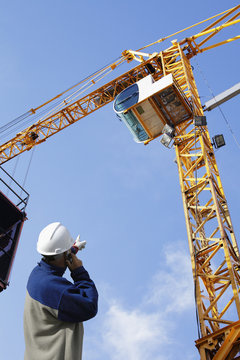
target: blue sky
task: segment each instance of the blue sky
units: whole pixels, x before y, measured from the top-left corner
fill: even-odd
[[[67,226],[74,237],[80,234],[87,242],[86,249],[80,254],[86,268],[96,283],[100,294],[99,315],[85,324],[84,360],[172,360],[176,358],[187,360],[198,359],[198,354],[194,344],[197,334],[191,268],[180,189],[174,151],[165,148],[156,140],[146,146],[134,142],[129,132],[113,113],[111,104],[48,139],[44,144],[35,148],[25,188],[31,194],[27,209],[28,219],[24,226],[8,289],[0,295],[1,311],[1,323],[0,334],[2,345],[1,356],[10,360],[23,359],[24,343],[22,322],[26,283],[30,272],[40,258],[36,251],[36,242],[39,233],[44,226],[53,221],[60,221]],[[1,126],[32,108],[41,104],[118,57],[124,49],[136,49],[236,5],[237,1],[196,1],[172,2],[124,0],[117,2],[107,0],[86,2],[74,0],[15,1],[1,2],[0,28],[1,46],[0,98]],[[239,40],[197,56],[192,62],[201,100],[203,104],[212,97],[209,88],[217,94],[239,82]],[[237,238],[240,230],[239,211],[239,177],[240,171],[239,148],[220,112],[217,108],[206,115],[211,136],[221,133],[225,136],[226,146],[217,151],[216,155]],[[240,135],[239,96],[221,106],[236,138]],[[23,184],[31,155],[30,151],[4,165],[11,174],[16,166],[15,179]],[[170,40],[151,50],[160,51],[170,46]],[[239,34],[239,25],[232,30],[234,35]],[[186,35],[198,33],[198,29],[189,31]],[[178,40],[187,36],[179,34]]]

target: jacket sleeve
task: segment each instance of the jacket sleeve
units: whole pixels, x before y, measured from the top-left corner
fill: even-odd
[[[63,321],[72,322],[80,322],[88,320],[92,318],[97,314],[98,306],[98,293],[94,283],[90,278],[88,272],[81,266],[73,271],[71,275],[75,283],[70,285],[63,291],[60,301],[58,309],[58,318]]]

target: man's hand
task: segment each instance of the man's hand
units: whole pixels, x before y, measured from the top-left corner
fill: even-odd
[[[71,263],[70,260],[69,261],[66,255],[66,264],[70,271],[72,271],[79,267],[81,267],[83,265],[81,260],[77,258],[77,256],[75,254],[71,253],[72,261]]]

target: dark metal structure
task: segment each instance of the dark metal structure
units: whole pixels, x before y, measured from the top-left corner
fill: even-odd
[[[18,245],[23,224],[27,217],[26,216],[25,209],[29,198],[29,194],[1,167],[1,171],[3,176],[0,180],[1,184],[7,192],[8,196],[7,196],[0,190],[0,292],[6,288],[9,283],[9,279],[14,259]],[[7,183],[10,181],[11,186]]]

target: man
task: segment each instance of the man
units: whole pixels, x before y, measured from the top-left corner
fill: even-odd
[[[82,360],[83,326],[82,322],[90,319],[96,315],[97,311],[98,294],[95,285],[84,268],[81,260],[76,257],[71,251],[74,241],[66,228],[58,222],[50,224],[42,230],[39,236],[37,246],[37,251],[44,256],[39,264],[33,269],[28,281],[24,312],[25,360]],[[73,283],[62,277],[67,267],[71,272]]]

